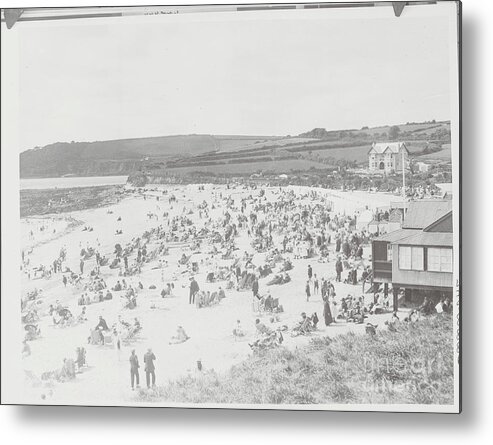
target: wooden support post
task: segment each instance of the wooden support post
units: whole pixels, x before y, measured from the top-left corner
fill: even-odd
[[[399,289],[400,288],[392,286],[393,296],[393,311],[396,312],[398,311],[398,301]]]

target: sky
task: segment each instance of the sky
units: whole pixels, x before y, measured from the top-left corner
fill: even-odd
[[[450,119],[449,62],[450,53],[449,20],[445,14],[394,17],[371,12],[340,15],[334,12],[318,10],[258,13],[189,14],[148,18],[95,19],[82,21],[42,22],[24,22],[19,30],[19,143],[20,151],[60,141],[87,141],[182,134],[294,135],[319,127],[330,129],[346,129],[417,121]]]

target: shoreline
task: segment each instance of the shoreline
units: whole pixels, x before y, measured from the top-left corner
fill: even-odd
[[[20,204],[20,218],[37,217],[61,214],[81,210],[93,209],[107,206],[119,202],[124,196],[123,185],[99,185],[95,186],[62,188],[30,189],[21,189],[19,194]]]

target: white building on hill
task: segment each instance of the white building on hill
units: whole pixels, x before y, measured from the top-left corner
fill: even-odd
[[[386,142],[384,143],[373,143],[371,148],[368,153],[369,159],[369,170],[373,172],[381,172],[387,174],[402,171],[403,159],[406,166],[408,165],[409,152],[404,142]]]

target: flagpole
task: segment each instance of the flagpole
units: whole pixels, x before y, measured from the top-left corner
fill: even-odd
[[[406,201],[406,191],[405,172],[405,160],[404,151],[403,149],[401,153],[402,159],[402,175],[403,185],[402,192],[403,202],[404,216],[407,210]]]
[[[402,173],[403,187],[402,194],[405,201],[406,196],[405,187],[406,189],[405,178],[405,162],[404,155],[404,151],[403,149],[401,153],[402,157]]]

